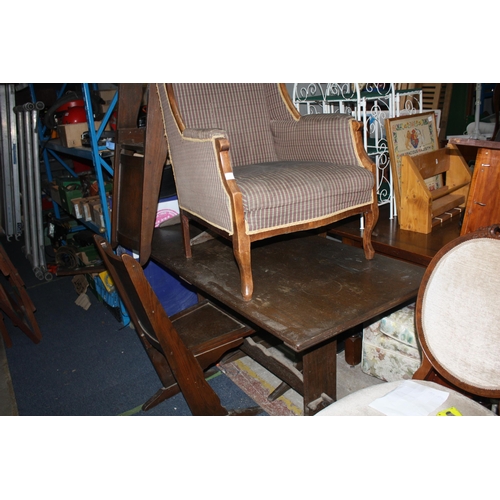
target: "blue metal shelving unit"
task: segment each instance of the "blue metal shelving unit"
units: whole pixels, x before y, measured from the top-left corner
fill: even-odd
[[[111,237],[111,221],[106,196],[104,172],[113,178],[113,170],[111,166],[106,160],[112,159],[115,153],[105,146],[99,146],[99,142],[118,101],[118,89],[116,92],[97,130],[94,115],[91,96],[91,84],[82,83],[82,90],[89,133],[90,147],[86,148],[71,148],[63,146],[56,140],[50,138],[50,131],[39,121],[39,133],[42,156],[45,166],[47,178],[50,182],[54,180],[50,165],[49,156],[55,159],[72,177],[79,177],[62,156],[68,156],[92,161],[98,184],[98,189],[104,220],[104,236],[109,242]],[[123,325],[128,325],[130,321],[128,313],[116,292],[109,293],[96,280],[96,289],[105,302],[113,307],[120,307]],[[101,234],[100,228],[90,222],[77,219],[81,224],[71,230],[76,231],[87,228]],[[60,207],[53,202],[55,218],[61,218]],[[61,88],[57,93],[57,99],[63,96],[68,84],[63,84]],[[33,84],[29,84],[32,98],[36,102],[35,90]],[[93,84],[92,90],[97,90],[97,85]]]
[[[104,219],[104,236],[109,242],[111,233],[111,224],[109,211],[106,198],[104,172],[113,177],[113,169],[105,160],[113,156],[113,152],[104,146],[99,146],[99,142],[119,99],[117,90],[97,130],[94,118],[94,111],[92,107],[91,90],[91,84],[82,83],[82,90],[89,132],[90,148],[70,148],[62,146],[55,140],[50,139],[50,132],[43,124],[39,122],[39,134],[47,177],[49,181],[53,181],[49,158],[49,154],[73,176],[78,177],[74,171],[61,156],[69,156],[83,159],[92,160],[98,184],[98,188]],[[81,229],[87,227],[96,232],[100,232],[98,227],[90,223],[79,220],[82,224]],[[61,88],[57,93],[57,98],[61,97],[66,90],[67,84],[63,84]],[[60,208],[54,203],[54,215],[60,219]],[[33,101],[36,102],[35,90],[33,84],[29,84]],[[93,90],[97,90],[97,86],[93,84]]]

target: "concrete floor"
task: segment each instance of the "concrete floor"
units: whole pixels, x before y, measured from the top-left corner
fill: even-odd
[[[4,343],[0,336],[0,416],[18,416],[18,410],[7,361]]]

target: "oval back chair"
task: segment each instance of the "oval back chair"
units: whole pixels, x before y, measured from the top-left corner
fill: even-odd
[[[416,329],[422,351],[422,366],[414,373],[413,382],[447,392],[448,396],[443,404],[431,412],[431,416],[453,406],[463,415],[494,415],[484,404],[500,399],[500,225],[497,224],[457,238],[443,247],[433,258],[424,275],[417,299],[415,313]],[[384,415],[370,405],[407,381],[397,381],[367,388],[352,394],[322,410],[318,415]]]

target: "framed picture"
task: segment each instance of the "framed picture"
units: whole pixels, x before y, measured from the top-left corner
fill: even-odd
[[[385,124],[394,188],[394,192],[396,201],[396,206],[399,212],[401,196],[401,172],[402,156],[407,155],[415,155],[439,149],[439,134],[437,129],[435,111],[430,111],[422,113],[386,119]],[[429,190],[437,189],[443,185],[442,175],[440,174],[426,180]]]

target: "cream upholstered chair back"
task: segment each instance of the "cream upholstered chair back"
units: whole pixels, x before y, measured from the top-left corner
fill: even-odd
[[[422,347],[435,369],[448,380],[462,389],[486,395],[490,391],[500,391],[500,225],[459,238],[453,245],[444,248],[442,256],[436,254],[435,264],[424,277],[417,303],[417,321],[416,325]]]

